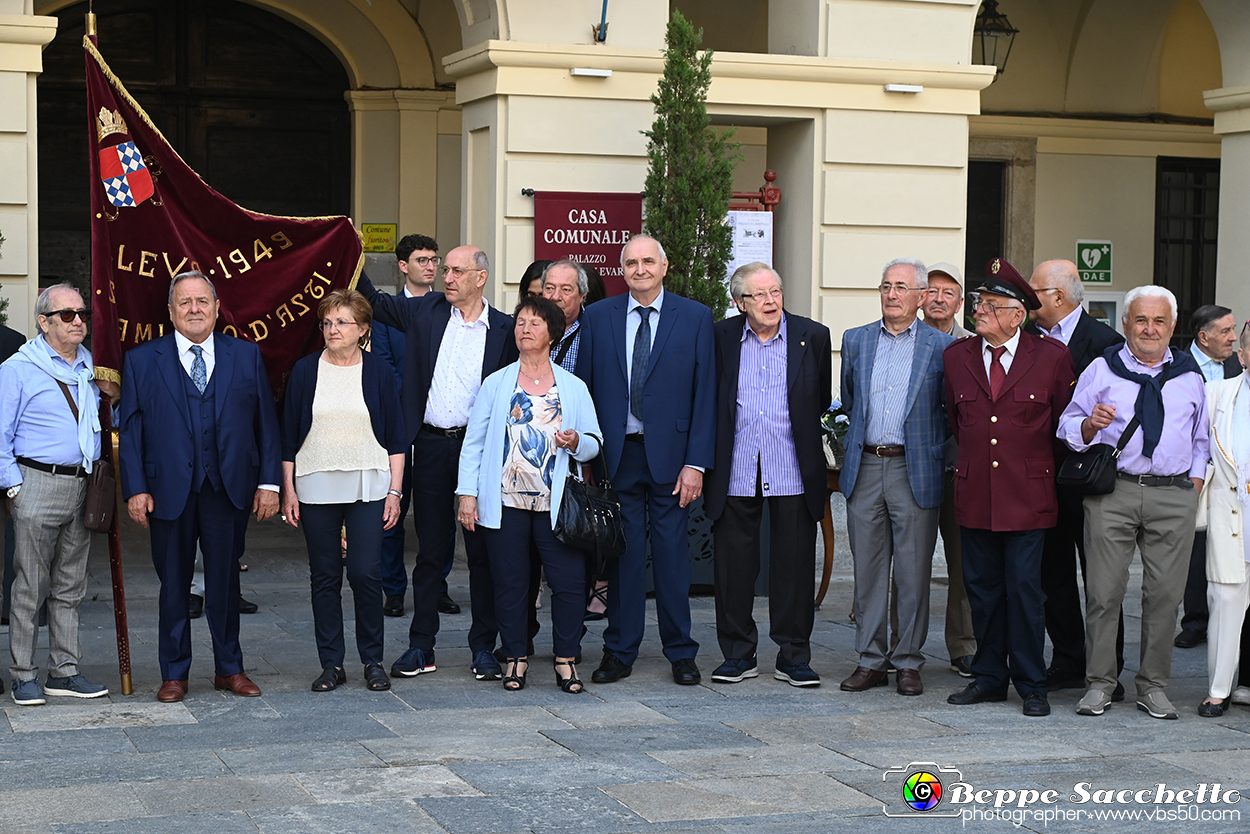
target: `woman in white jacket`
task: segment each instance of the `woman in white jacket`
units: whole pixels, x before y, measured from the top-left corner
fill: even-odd
[[[1242,627],[1250,597],[1250,548],[1245,544],[1250,532],[1250,375],[1244,372],[1236,378],[1213,382],[1207,385],[1212,471],[1205,488],[1207,503],[1207,589],[1209,611],[1208,640],[1209,695],[1198,708],[1199,716],[1218,717],[1227,710],[1234,678],[1238,668]],[[1250,329],[1249,325],[1241,331],[1238,354],[1244,368],[1250,359]]]

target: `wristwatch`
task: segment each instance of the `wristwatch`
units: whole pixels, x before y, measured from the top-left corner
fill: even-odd
[[[7,489],[6,496],[10,499],[15,498],[19,493],[21,489],[21,484],[18,484]]]

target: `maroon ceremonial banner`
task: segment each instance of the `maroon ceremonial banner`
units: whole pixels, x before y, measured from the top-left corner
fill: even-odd
[[[604,281],[609,296],[627,292],[621,264],[621,251],[625,242],[642,231],[642,195],[637,193],[554,192],[535,191],[534,197],[535,259],[561,260],[569,259],[597,268]]]
[[[213,282],[221,305],[217,330],[259,344],[275,395],[280,400],[287,374],[295,362],[323,344],[316,325],[319,300],[330,290],[354,287],[363,266],[362,240],[347,217],[294,218],[262,214],[241,208],[208,186],[174,150],[106,64],[90,37],[85,38],[92,220],[92,348],[97,377],[119,383],[125,350],[172,331],[167,303],[170,280],[179,273],[197,268]],[[239,159],[239,165],[261,165],[261,160]]]

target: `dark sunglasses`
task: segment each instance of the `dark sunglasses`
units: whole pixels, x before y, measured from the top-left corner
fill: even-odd
[[[91,315],[91,311],[89,308],[80,310],[66,309],[54,311],[45,314],[46,318],[50,319],[55,316],[59,316],[62,322],[67,323],[71,323],[76,316],[81,318],[84,323],[89,323]]]

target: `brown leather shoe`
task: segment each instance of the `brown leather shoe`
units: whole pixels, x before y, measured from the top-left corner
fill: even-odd
[[[913,696],[922,694],[924,689],[919,670],[903,668],[898,670],[896,684],[896,690],[900,695],[909,696]]]
[[[261,696],[261,689],[255,684],[242,672],[228,677],[214,676],[214,687],[219,690],[229,690],[237,695],[249,697]]]
[[[874,687],[888,685],[888,673],[883,670],[875,670],[860,666],[855,669],[855,673],[840,683],[840,689],[844,691],[864,691]]]
[[[157,694],[158,701],[167,703],[180,702],[183,700],[188,688],[186,680],[171,680],[163,682]]]

